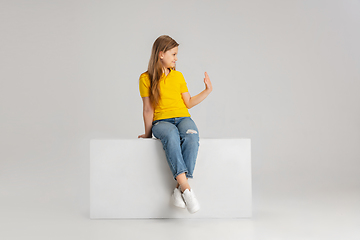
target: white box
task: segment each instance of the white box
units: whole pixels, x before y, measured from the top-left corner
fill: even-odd
[[[90,144],[90,219],[128,218],[247,218],[252,216],[251,162],[251,139],[201,139],[198,156],[192,179],[189,179],[189,183],[200,203],[201,209],[194,214],[190,214],[187,210],[174,207],[169,200],[176,184],[166,160],[165,154],[160,140],[154,139],[91,139]]]

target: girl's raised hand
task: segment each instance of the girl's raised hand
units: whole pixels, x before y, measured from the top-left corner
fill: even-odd
[[[212,85],[209,77],[207,73],[208,72],[205,72],[205,76],[204,81],[206,87],[206,91],[207,89],[210,93],[212,90]]]

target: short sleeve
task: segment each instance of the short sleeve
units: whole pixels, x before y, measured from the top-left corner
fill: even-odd
[[[145,73],[141,75],[139,79],[139,86],[140,96],[143,97],[149,97],[150,95],[150,80],[148,74],[145,74]]]
[[[184,77],[182,73],[180,71],[180,80],[179,78],[180,82],[180,89],[181,93],[188,92],[188,90],[186,82]]]

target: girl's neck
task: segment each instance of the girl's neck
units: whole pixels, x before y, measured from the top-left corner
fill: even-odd
[[[167,68],[163,68],[163,72],[166,76],[170,73],[170,69]]]

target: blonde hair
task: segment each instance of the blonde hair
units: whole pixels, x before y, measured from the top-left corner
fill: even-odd
[[[159,81],[163,73],[163,69],[162,71],[163,66],[160,59],[159,54],[161,50],[164,53],[169,50],[175,47],[179,46],[179,44],[173,39],[169,36],[165,35],[162,35],[157,38],[153,44],[152,48],[151,55],[146,73],[148,73],[150,80],[150,100],[154,108],[158,105],[160,98],[160,96]],[[174,66],[173,68],[170,69],[176,70]]]

